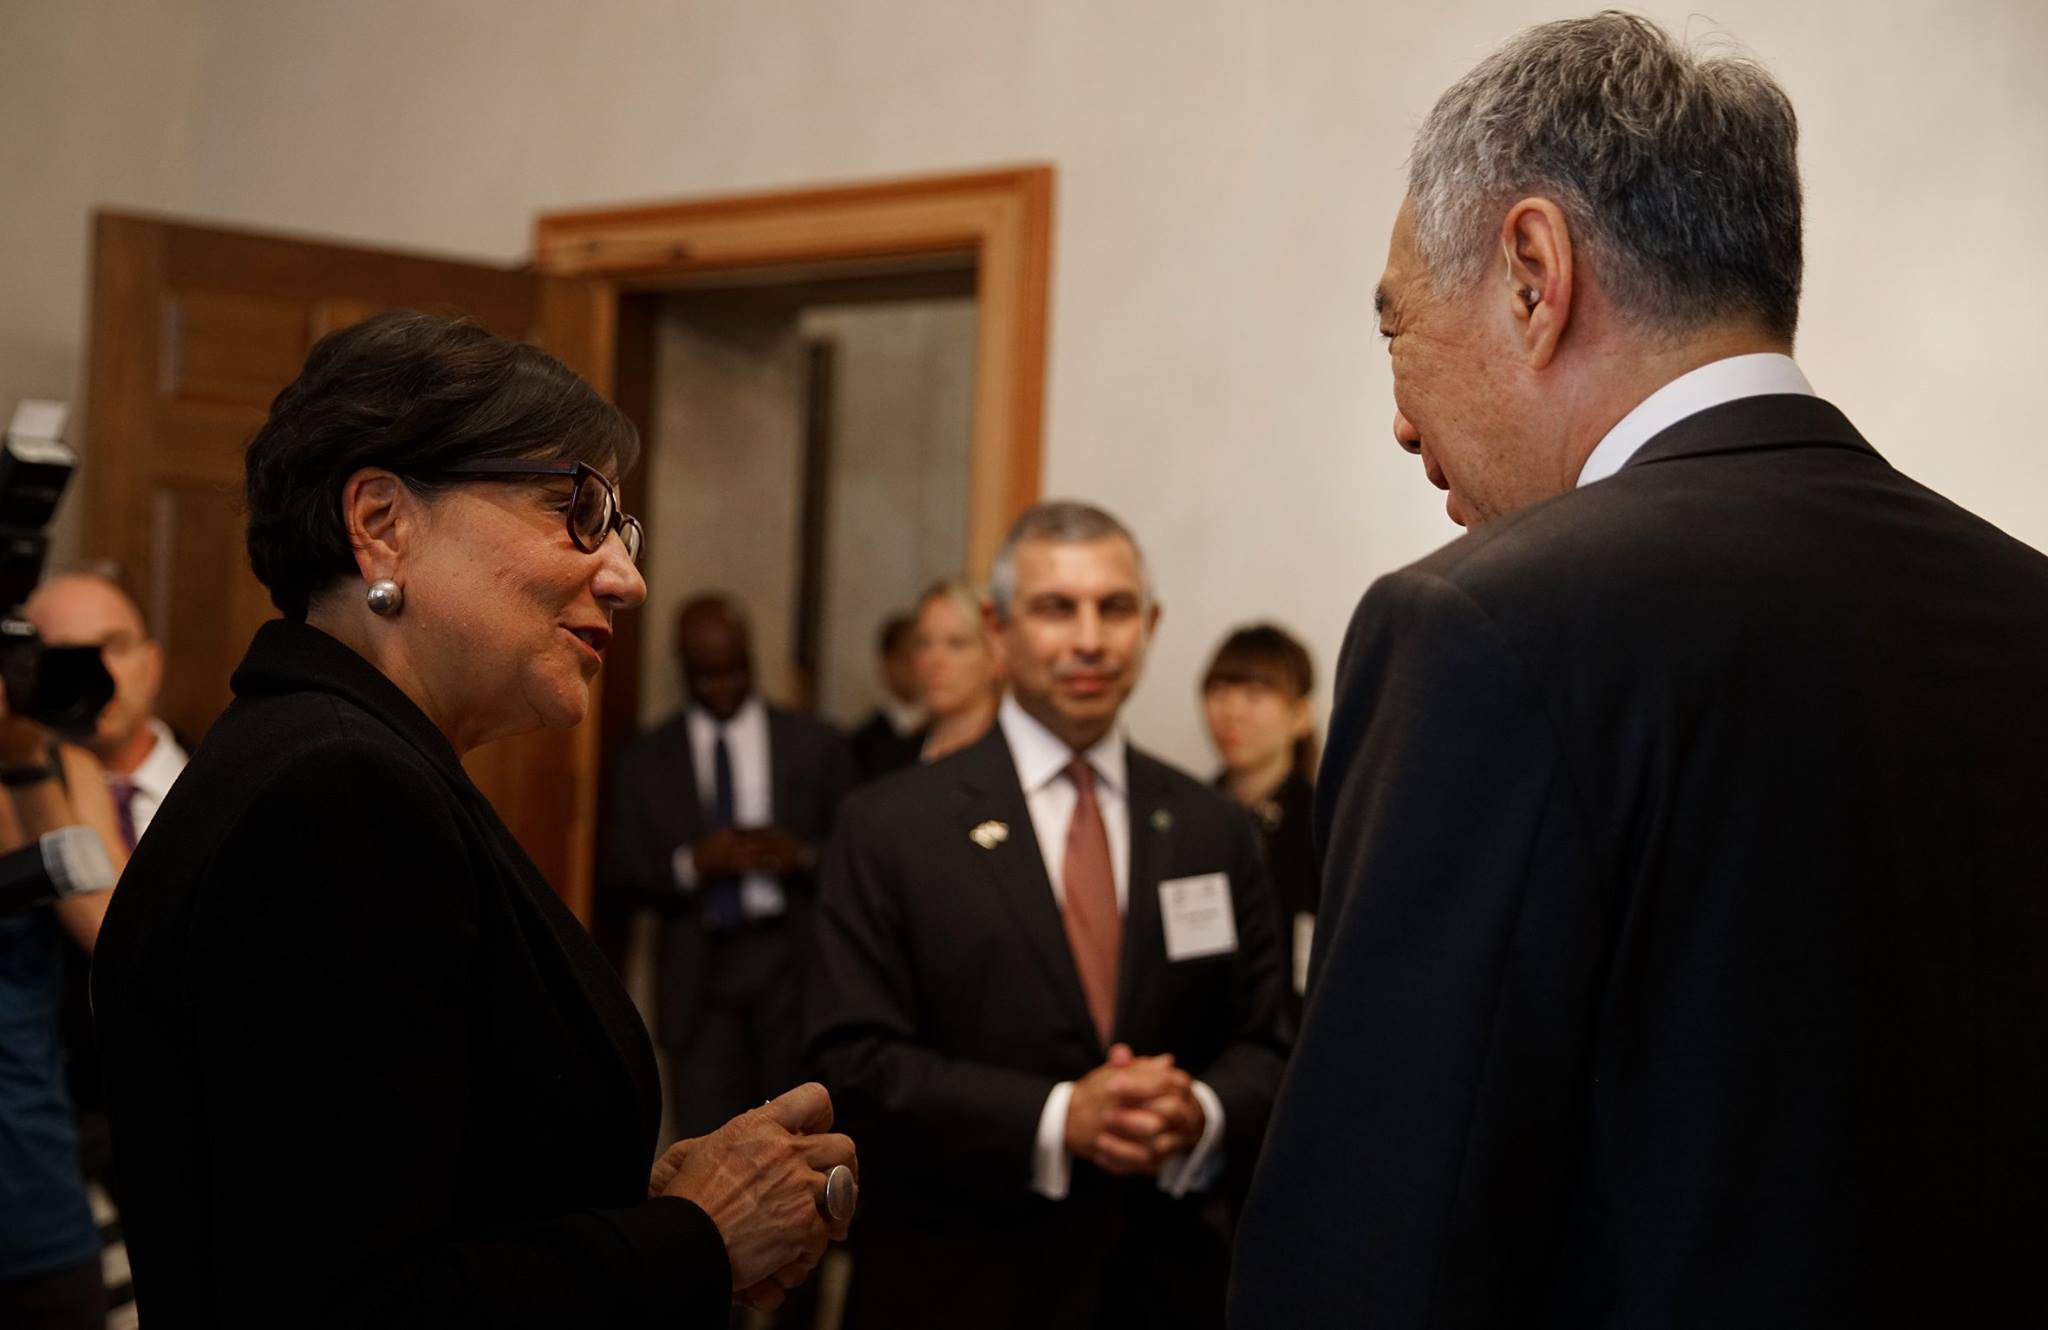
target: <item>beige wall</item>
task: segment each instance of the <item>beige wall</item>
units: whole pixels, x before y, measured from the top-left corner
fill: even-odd
[[[800,326],[807,337],[829,339],[836,348],[832,454],[829,469],[817,709],[825,717],[849,726],[859,724],[883,696],[873,651],[877,629],[888,615],[908,610],[924,585],[961,572],[966,558],[966,520],[975,336],[974,302],[950,299],[826,307],[806,312]]]
[[[665,302],[658,324],[655,410],[646,448],[659,457],[656,485],[631,497],[646,508],[655,536],[642,560],[650,594],[643,612],[657,629],[642,637],[640,721],[654,724],[683,704],[670,624],[683,600],[704,590],[728,592],[747,609],[752,623],[759,685],[770,700],[792,705],[801,691],[794,665],[802,506],[806,341],[828,338],[837,346],[819,669],[812,705],[828,719],[856,725],[880,697],[872,640],[883,616],[904,608],[931,579],[957,573],[963,560],[975,318],[972,300],[928,300],[805,308],[775,293],[743,289],[678,297]]]
[[[706,294],[667,302],[657,327],[656,406],[647,446],[660,457],[655,491],[633,496],[648,509],[653,538],[642,560],[650,596],[642,611],[651,629],[641,639],[640,720],[649,725],[678,710],[684,699],[672,632],[676,611],[690,596],[713,590],[733,596],[749,614],[760,690],[777,702],[792,698],[793,619],[802,501],[802,345],[793,311],[735,296]]]
[[[1064,0],[514,3],[509,0],[185,0],[166,4],[0,0],[0,398],[74,393],[84,295],[86,209],[103,201],[509,261],[522,253],[537,209],[1045,160],[1059,169],[1046,485],[1118,508],[1148,543],[1168,608],[1151,681],[1134,702],[1134,734],[1175,758],[1205,766],[1191,683],[1210,644],[1233,622],[1269,612],[1305,630],[1327,669],[1354,598],[1369,579],[1450,537],[1436,495],[1388,442],[1389,380],[1368,307],[1410,131],[1443,85],[1517,25],[1584,9],[1493,0],[1428,5]],[[1713,16],[1778,70],[1804,117],[1810,225],[1803,365],[1898,464],[2036,545],[2048,545],[2048,451],[2038,439],[2038,385],[2048,354],[2033,218],[2048,210],[2048,7],[2031,0],[1888,7],[1848,0],[1726,0]],[[1648,13],[1702,31],[1690,5],[1659,1]]]

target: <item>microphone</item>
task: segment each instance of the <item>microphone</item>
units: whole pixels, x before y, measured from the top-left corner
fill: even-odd
[[[0,856],[0,916],[19,913],[55,901],[83,893],[109,890],[115,885],[116,873],[100,836],[90,827],[75,825],[48,832],[32,844]]]

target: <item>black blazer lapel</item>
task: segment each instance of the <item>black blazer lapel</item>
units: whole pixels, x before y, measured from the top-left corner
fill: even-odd
[[[462,792],[498,847],[501,867],[535,916],[539,932],[546,936],[588,1001],[590,1015],[617,1059],[621,1092],[630,1098],[640,1115],[644,1137],[651,1142],[658,1136],[662,1109],[661,1084],[646,1028],[619,978],[577,918],[560,899],[474,786]]]
[[[1043,969],[1055,1001],[1091,1042],[1096,1042],[1094,1028],[1012,756],[999,727],[992,727],[986,737],[956,758],[956,832],[971,843],[969,851],[986,871],[998,901]]]
[[[1128,866],[1128,889],[1118,972],[1117,1030],[1123,1032],[1139,995],[1150,987],[1150,973],[1165,954],[1158,887],[1165,865],[1169,863],[1176,814],[1162,770],[1151,758],[1127,746],[1127,801],[1130,835],[1130,862]]]

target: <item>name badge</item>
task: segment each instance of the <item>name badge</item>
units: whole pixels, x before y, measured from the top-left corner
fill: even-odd
[[[1163,881],[1159,886],[1163,927],[1168,960],[1175,962],[1235,952],[1238,944],[1228,875],[1220,872]]]
[[[1315,923],[1315,915],[1305,912],[1296,912],[1293,922],[1293,963],[1292,974],[1294,990],[1298,996],[1305,994]]]

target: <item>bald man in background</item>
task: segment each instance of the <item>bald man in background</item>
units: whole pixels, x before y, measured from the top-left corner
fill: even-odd
[[[98,719],[95,733],[84,742],[105,768],[125,849],[132,850],[187,761],[187,754],[168,726],[154,715],[165,668],[162,648],[149,632],[139,607],[112,578],[90,570],[63,572],[45,581],[28,600],[23,612],[46,643],[56,646],[97,646],[114,684],[114,695]]]
[[[839,731],[821,721],[767,704],[757,689],[750,633],[743,610],[728,597],[708,593],[686,602],[677,616],[676,647],[689,702],[683,711],[635,738],[622,752],[600,864],[599,886],[623,902],[653,907],[661,918],[654,1035],[666,1053],[671,1126],[683,1136],[696,1136],[795,1084],[802,1011],[801,958],[808,941],[817,852],[854,777],[852,758]]]

